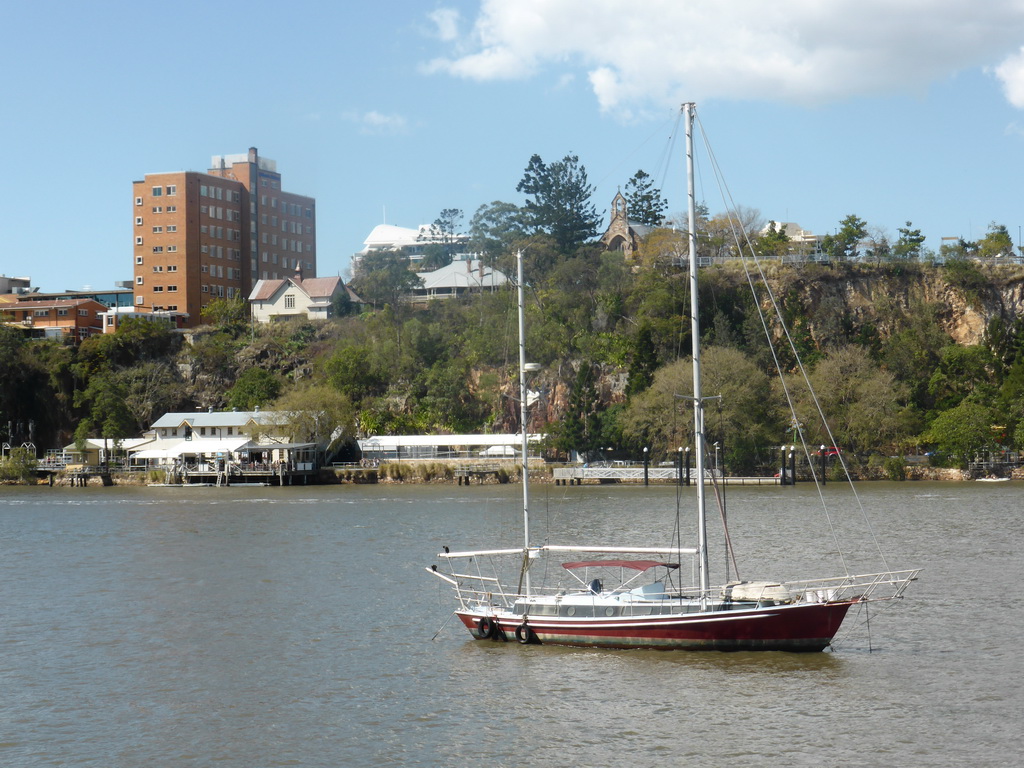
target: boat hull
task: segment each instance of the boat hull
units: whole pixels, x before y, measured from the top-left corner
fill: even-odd
[[[521,643],[553,644],[571,646],[628,649],[820,652],[831,643],[849,609],[856,600],[838,602],[798,604],[690,614],[664,615],[637,618],[621,617],[611,618],[589,617],[583,620],[560,617],[534,616],[522,617],[506,613],[488,614],[478,611],[456,611],[457,615],[474,637],[481,640],[517,640]]]

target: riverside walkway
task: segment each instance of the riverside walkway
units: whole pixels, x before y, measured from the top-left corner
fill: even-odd
[[[680,470],[676,467],[649,467],[645,470],[643,466],[616,466],[594,466],[554,468],[553,475],[556,485],[579,485],[584,482],[611,483],[643,483],[646,477],[648,481],[661,484],[670,483],[675,484],[680,482]],[[715,477],[715,482],[725,485],[780,485],[780,477]],[[695,470],[690,470],[689,484],[696,484],[697,478]],[[711,483],[711,477],[709,473],[706,478],[706,482]]]

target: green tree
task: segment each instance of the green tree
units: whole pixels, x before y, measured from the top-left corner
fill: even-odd
[[[376,394],[381,394],[386,386],[386,378],[377,368],[373,350],[367,346],[350,346],[338,350],[324,361],[323,370],[327,381],[334,389],[343,394],[353,403],[360,403],[366,398]]]
[[[623,195],[626,200],[628,216],[630,220],[650,227],[658,227],[663,223],[668,206],[661,194],[661,190],[654,187],[651,177],[644,170],[638,170],[627,183]]]
[[[905,227],[898,228],[898,238],[892,249],[892,255],[895,259],[902,260],[917,260],[921,257],[923,246],[925,239],[920,230],[912,227],[912,223],[907,221]]]
[[[250,315],[248,302],[240,295],[234,298],[216,298],[201,309],[201,319],[206,323],[214,326],[221,330],[236,336],[245,331],[248,325]]]
[[[227,393],[227,402],[229,407],[247,411],[264,406],[275,399],[280,395],[282,383],[278,376],[262,368],[253,367],[245,370],[237,378],[234,385]]]
[[[705,429],[708,445],[718,442],[724,446],[726,464],[735,470],[751,468],[756,464],[760,447],[776,443],[783,429],[778,405],[779,399],[772,394],[771,380],[740,350],[710,346],[702,352],[702,390],[705,397],[722,396],[719,401],[705,403]],[[681,359],[660,368],[656,373],[651,387],[631,400],[619,421],[625,440],[631,444],[651,446],[656,458],[666,451],[674,452],[677,447],[694,445],[692,395],[693,389],[691,359]]]
[[[526,237],[522,221],[523,215],[521,209],[513,204],[499,201],[479,206],[469,224],[470,249],[480,254],[486,263],[494,265],[500,257],[509,255],[513,249],[513,245]]]
[[[484,406],[471,388],[472,372],[463,360],[456,361],[439,361],[430,367],[421,378],[422,388],[419,402],[425,413],[426,420],[430,421],[434,429],[447,430],[457,433],[471,432],[478,429],[485,419]]]
[[[880,368],[862,346],[850,345],[831,351],[829,356],[818,363],[810,375],[811,383],[837,443],[851,453],[862,453],[894,445],[898,440],[904,425],[905,392],[891,373]],[[798,417],[807,427],[807,432],[812,442],[832,444],[816,416],[816,407],[809,401],[805,388],[795,383],[794,388],[802,402],[798,407]]]
[[[600,404],[595,384],[595,368],[590,362],[582,362],[579,366],[574,382],[570,391],[566,410],[562,417],[549,431],[549,443],[555,450],[567,453],[575,451],[584,456],[598,450],[603,443],[600,427]]]
[[[1012,239],[1008,232],[1006,227],[993,221],[989,225],[986,235],[977,242],[977,256],[985,258],[1012,257],[1014,249]]]
[[[0,482],[27,484],[33,484],[35,480],[35,470],[38,463],[35,456],[28,448],[20,447],[13,447],[8,455],[0,458]]]
[[[777,222],[771,220],[755,241],[755,249],[761,255],[781,258],[787,254],[791,247],[791,240],[783,226],[777,226]]]
[[[346,287],[342,285],[339,290],[331,297],[331,316],[335,318],[347,317],[358,312],[358,306],[352,299]]]
[[[377,307],[377,305],[389,305],[397,308],[402,298],[407,295],[422,284],[421,279],[411,270],[408,256],[401,252],[384,250],[371,252],[362,258],[358,273],[352,282],[354,289],[361,298]]]
[[[594,189],[588,182],[586,170],[576,155],[567,155],[560,161],[547,164],[536,153],[531,158],[516,189],[528,197],[524,208],[525,220],[532,231],[550,234],[555,240],[561,253],[568,254],[588,240],[596,236],[599,218],[591,199]]]
[[[86,387],[75,394],[75,406],[85,412],[75,431],[75,440],[80,444],[88,437],[98,437],[118,439],[132,437],[138,434],[139,426],[128,405],[128,388],[122,378],[114,372],[104,372],[91,376]]]
[[[288,391],[272,403],[269,410],[285,414],[285,424],[293,442],[312,442],[322,445],[331,445],[355,433],[355,411],[350,400],[343,394],[326,385],[307,382]]]
[[[424,248],[424,255],[420,265],[423,271],[435,270],[446,266],[452,262],[454,254],[460,249],[457,243],[459,225],[463,217],[462,210],[454,208],[447,208],[442,210],[439,216],[432,224],[426,234],[421,234],[418,239],[428,243]]]
[[[826,235],[822,241],[822,250],[832,259],[838,261],[854,261],[860,255],[859,246],[867,233],[867,223],[852,213],[840,222],[840,228],[835,235]]]
[[[927,384],[938,366],[942,349],[950,344],[951,339],[943,330],[940,315],[940,307],[933,303],[920,301],[913,303],[905,313],[900,313],[884,319],[896,329],[883,343],[879,356],[884,367],[909,389],[909,402],[922,412],[931,410],[933,401]]]
[[[116,375],[124,388],[125,404],[134,421],[137,434],[148,428],[157,418],[167,412],[176,410],[183,402],[182,382],[176,367],[166,360],[147,360],[119,370]]]
[[[983,405],[965,400],[955,407],[939,414],[922,437],[923,441],[934,445],[938,451],[953,456],[963,467],[975,454],[994,447],[991,409]]]
[[[655,373],[658,367],[658,360],[657,349],[654,343],[652,330],[649,324],[643,323],[637,331],[629,361],[628,383],[626,389],[627,397],[634,395],[648,388],[652,382]]]
[[[6,441],[12,443],[34,438],[35,425],[46,418],[52,407],[52,391],[47,374],[33,354],[31,345],[39,342],[27,342],[20,330],[6,325],[0,325],[0,432]]]
[[[985,345],[962,346],[958,345],[949,345],[941,350],[938,366],[929,381],[928,388],[936,410],[942,411],[951,409],[970,396],[975,402],[992,402],[996,394],[993,378],[994,360],[991,350]]]

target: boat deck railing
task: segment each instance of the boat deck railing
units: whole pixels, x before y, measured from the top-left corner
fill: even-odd
[[[838,602],[850,600],[871,601],[898,599],[918,576],[920,569],[780,582],[792,594],[793,602],[816,603]],[[531,597],[551,596],[566,591],[564,586],[534,589],[530,596],[508,587],[497,577],[460,573],[445,574],[428,568],[433,574],[453,585],[458,600],[464,607],[473,604],[499,605],[509,607],[518,600]],[[696,600],[702,597],[697,587],[668,587],[665,591],[668,600]],[[724,587],[712,587],[708,598],[719,599]],[[629,587],[602,593],[606,595],[629,594]]]

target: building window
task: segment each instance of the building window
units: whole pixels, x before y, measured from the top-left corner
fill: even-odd
[[[142,296],[136,296],[135,301],[136,305],[142,305],[144,301],[144,297]]]
[[[158,214],[162,213],[163,210],[161,206],[155,206],[151,209],[154,214]]]
[[[205,185],[200,185],[200,195],[204,197],[208,196],[208,187]]]
[[[163,292],[164,288],[161,286],[153,286],[152,290],[154,293],[158,293]]]
[[[153,266],[151,270],[155,273],[164,271],[163,270],[163,266],[159,266]]]
[[[170,292],[177,292],[178,289],[176,285],[168,285],[167,287],[167,291]]]
[[[163,247],[161,246],[155,246],[151,249],[153,253],[162,253],[163,251]]]
[[[58,316],[67,316],[68,314],[68,310],[64,308],[58,308],[57,313]]]
[[[89,317],[89,311],[86,309],[79,309],[78,312],[79,316]]]
[[[166,192],[168,196],[175,196],[176,194],[176,185],[170,185],[166,187]]]
[[[175,265],[170,265],[166,268],[168,272],[176,272],[177,270],[177,266]]]
[[[171,213],[177,212],[176,211],[176,206],[167,206],[166,208],[166,212]]]
[[[201,292],[206,293],[210,292],[209,291],[209,286],[205,284],[201,286]]]
[[[295,296],[290,294],[284,297],[284,307],[287,309],[295,309]]]
[[[49,317],[49,311],[42,309],[33,310],[33,317]]]
[[[167,252],[176,252],[177,250],[177,245],[170,245],[166,248]]]
[[[163,192],[162,188],[163,187],[155,186],[152,189],[152,197],[161,197]]]
[[[143,240],[142,236],[137,236],[135,239],[135,244],[137,245],[141,245],[143,244]]]
[[[141,216],[137,216],[135,220],[136,226],[141,226],[143,223],[143,219]]]
[[[137,276],[136,279],[136,284],[139,285],[143,285],[143,277],[141,276]]]
[[[141,197],[136,197],[135,200],[135,206],[139,206],[143,205],[143,198]]]
[[[169,225],[171,226],[167,226],[166,230],[168,233],[172,232],[176,232],[177,228],[176,225]]]
[[[163,227],[161,226],[154,226],[152,231],[156,234],[158,233],[162,233],[163,231]]]
[[[138,265],[142,265],[144,262],[144,260],[142,256],[137,256],[136,259],[135,263]]]

